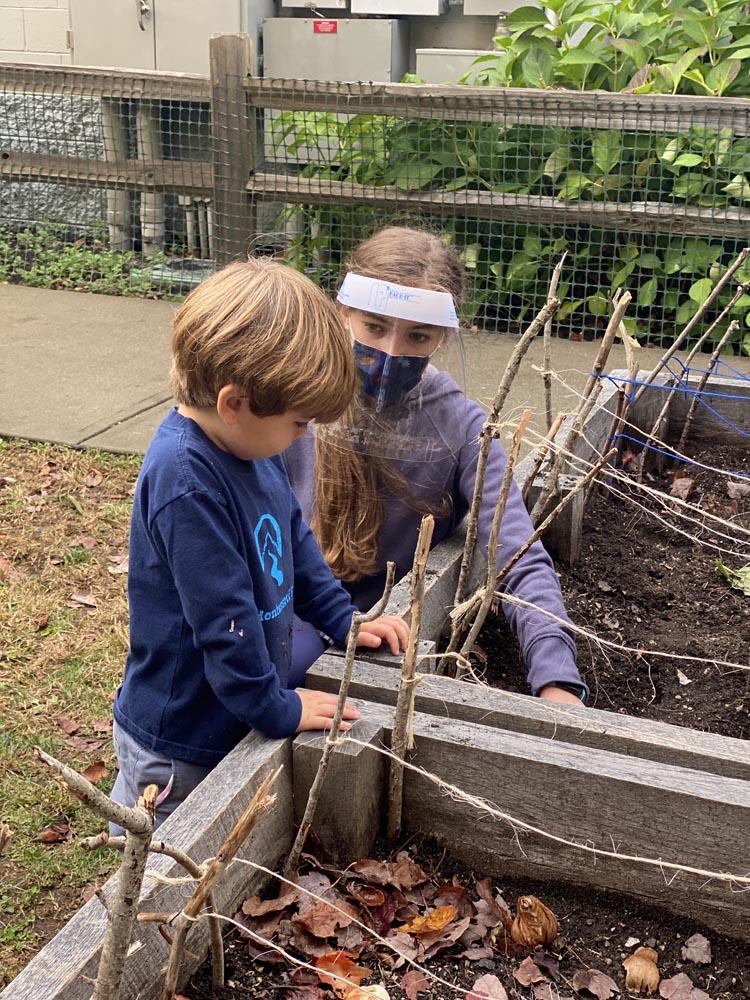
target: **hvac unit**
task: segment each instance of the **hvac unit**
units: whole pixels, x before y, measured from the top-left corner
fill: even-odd
[[[416,74],[427,83],[455,83],[468,70],[477,57],[488,54],[485,50],[473,49],[419,48],[416,51]]]

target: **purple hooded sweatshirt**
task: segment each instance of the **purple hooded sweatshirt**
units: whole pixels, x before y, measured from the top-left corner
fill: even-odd
[[[415,391],[421,394],[421,405],[398,428],[406,440],[434,442],[428,460],[393,459],[392,465],[405,477],[412,494],[438,505],[448,495],[452,500],[452,509],[446,517],[436,517],[432,547],[449,535],[468,512],[473,494],[481,431],[486,418],[478,403],[468,399],[450,376],[430,366]],[[559,622],[535,609],[503,602],[504,613],[519,642],[528,673],[528,683],[534,695],[551,682],[584,685],[576,665],[576,648],[571,632]],[[369,609],[382,595],[387,561],[395,561],[397,581],[411,570],[422,515],[399,499],[384,495],[385,512],[380,538],[378,566],[376,573],[346,586],[359,609]],[[502,590],[541,607],[568,623],[556,572],[544,546],[538,540],[509,572]],[[314,504],[316,478],[314,437],[310,434],[297,441],[282,455],[306,522],[310,520]],[[519,488],[513,482],[501,525],[497,558],[500,569],[533,531]],[[504,450],[498,441],[493,441],[488,461],[478,527],[478,542],[486,555],[489,533],[506,461]]]

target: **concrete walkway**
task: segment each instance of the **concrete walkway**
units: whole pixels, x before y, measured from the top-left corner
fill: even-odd
[[[158,301],[0,285],[0,435],[136,453],[144,451],[154,430],[169,407],[169,342],[174,305]],[[465,335],[467,392],[485,406],[490,401],[516,340],[510,337],[483,333]],[[553,340],[553,368],[573,389],[554,385],[554,411],[572,409],[592,363],[597,344]],[[528,405],[535,410],[534,424],[541,430],[543,419],[542,378],[533,366],[542,364],[542,345],[539,339],[531,348],[516,379],[504,413],[509,418]],[[624,350],[618,345],[613,351],[609,368],[625,367]],[[643,350],[642,368],[651,368],[658,358],[657,351]],[[737,359],[737,366],[750,375],[750,359]]]

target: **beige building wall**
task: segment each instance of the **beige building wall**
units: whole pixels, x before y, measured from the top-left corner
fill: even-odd
[[[17,62],[67,64],[71,62],[71,54],[68,45],[68,33],[70,26],[69,0],[0,0],[0,62]]]

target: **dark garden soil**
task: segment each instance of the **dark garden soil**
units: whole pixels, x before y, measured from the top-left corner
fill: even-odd
[[[362,987],[381,985],[391,1000],[416,1000],[428,997],[463,1000],[482,976],[497,977],[511,1000],[561,1000],[628,997],[622,961],[643,945],[655,950],[665,996],[688,1000],[743,1000],[750,997],[750,957],[746,946],[660,909],[644,905],[623,896],[496,875],[477,886],[484,875],[445,859],[433,845],[423,845],[412,858],[429,878],[410,889],[369,879],[369,887],[401,902],[401,909],[390,913],[390,929],[384,929],[383,908],[367,910],[357,899],[346,893],[353,877],[366,886],[367,877],[325,870],[328,878],[349,904],[353,903],[361,921],[373,927],[378,921],[384,937],[419,914],[434,913],[450,900],[457,910],[441,937],[452,942],[431,958],[417,958],[428,970],[459,989],[423,980],[421,992],[407,991],[409,964],[393,969],[393,956],[385,947],[372,941],[356,944],[347,952],[356,965],[370,969],[371,977],[362,980]],[[314,972],[296,970],[291,962],[272,963],[257,957],[260,947],[234,931],[227,939],[227,986],[212,992],[209,967],[204,966],[184,990],[188,1000],[257,1000],[335,1000],[335,995]],[[484,922],[505,903],[514,914],[519,895],[537,895],[559,920],[558,936],[545,950],[504,953],[502,923],[487,931]],[[327,937],[302,932],[287,950],[313,965],[317,955],[337,950],[356,929],[353,925]],[[271,913],[255,918],[238,915],[259,930],[265,920],[265,937],[288,938],[302,915],[296,903],[286,908],[281,924]],[[710,960],[701,965],[682,956],[681,950],[695,933],[703,934],[710,946]],[[315,927],[323,935],[330,911],[302,917],[305,928]],[[413,945],[429,952],[433,938],[410,934]],[[368,993],[353,991],[346,1000],[367,1000]],[[469,923],[463,937],[456,941],[457,932]],[[374,870],[381,863],[369,861],[366,866]],[[501,997],[505,994],[491,991],[484,995]],[[323,876],[316,872],[310,885]],[[386,998],[383,992],[368,995]],[[583,988],[587,977],[591,988]]]
[[[734,570],[750,563],[750,537],[719,538],[716,528],[731,536],[733,529],[704,520],[702,527],[676,517],[677,504],[669,494],[676,480],[666,472],[654,472],[645,482],[666,494],[662,505],[634,488],[615,483],[627,500],[604,489],[592,498],[585,516],[581,557],[575,566],[557,565],[567,609],[574,623],[608,641],[644,650],[640,656],[600,646],[578,636],[578,665],[591,690],[591,704],[596,707],[734,737],[750,738],[750,597],[731,587],[717,569],[717,557]],[[491,685],[526,693],[526,679],[516,643],[503,618],[490,619],[480,635],[477,665]],[[690,504],[750,530],[750,496],[730,496],[727,488],[733,477],[694,466],[683,467],[684,475],[693,480]],[[750,448],[711,444],[692,449],[691,456],[704,464],[749,475]],[[649,649],[700,658],[699,662],[649,656]],[[722,660],[746,665],[744,671],[713,665],[709,660]],[[717,544],[737,554],[719,553],[707,543]],[[700,537],[700,542],[679,535],[676,528]],[[747,480],[740,488],[750,492]],[[649,511],[659,513],[661,524]]]

